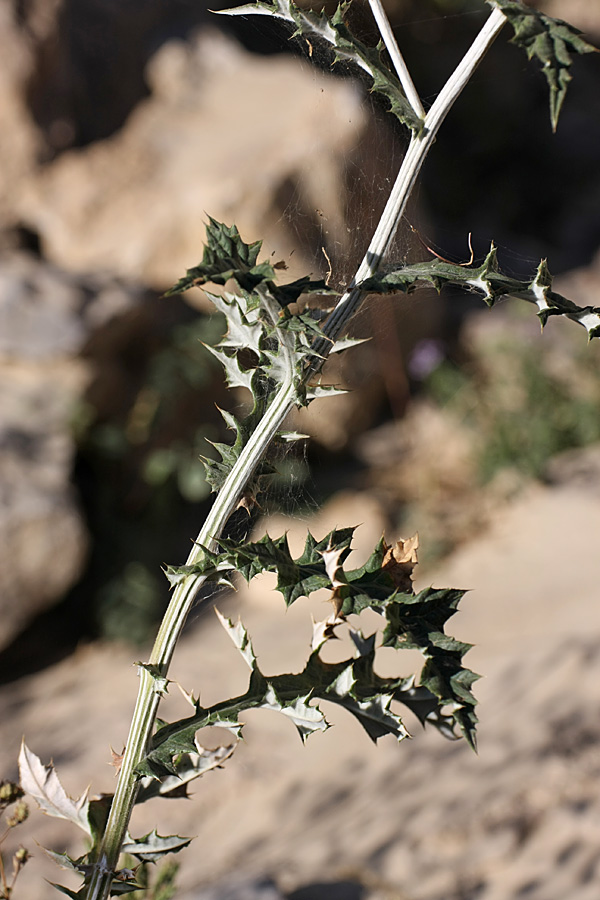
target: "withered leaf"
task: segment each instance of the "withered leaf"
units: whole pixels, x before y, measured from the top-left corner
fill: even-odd
[[[418,562],[417,552],[419,544],[419,538],[418,533],[406,540],[400,539],[394,544],[389,546],[384,542],[384,554],[381,568],[389,575],[397,589],[405,593],[411,593],[413,589],[412,582],[413,571]]]

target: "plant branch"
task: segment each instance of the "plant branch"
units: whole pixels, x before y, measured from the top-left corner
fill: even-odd
[[[506,21],[506,16],[498,9],[494,9],[473,43],[456,69],[445,84],[426,117],[424,129],[420,135],[413,135],[406,154],[378,225],[364,257],[349,287],[340,300],[322,329],[329,340],[335,341],[360,304],[365,293],[359,285],[377,272],[393,239],[422,166],[444,120]],[[326,355],[328,342],[321,340],[315,342],[314,350],[321,356]],[[313,370],[319,367],[318,358],[313,364]]]
[[[187,616],[205,581],[205,576],[189,575],[176,587],[155,641],[148,667],[140,667],[140,686],[117,786],[102,842],[87,891],[87,900],[105,900],[109,896],[120,852],[136,797],[138,785],[137,769],[147,752],[160,700],[166,688],[166,677],[172,656]],[[318,370],[331,349],[332,342],[341,332],[365,295],[359,284],[376,273],[393,238],[422,165],[447,114],[505,22],[504,14],[496,9],[492,13],[468,52],[446,84],[426,117],[422,134],[413,137],[376,231],[349,289],[340,300],[323,329],[327,337],[315,340],[313,361],[304,372],[305,380]],[[187,564],[193,566],[202,551],[200,545],[213,549],[224,526],[243,495],[245,487],[297,399],[293,353],[286,367],[286,376],[262,419],[241,452],[219,493],[188,557]]]
[[[398,45],[381,0],[369,0],[369,4],[377,25],[407,98],[416,114],[421,118],[425,118],[425,112],[418,93]]]

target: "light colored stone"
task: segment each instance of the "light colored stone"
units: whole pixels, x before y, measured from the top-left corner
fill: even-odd
[[[27,79],[32,69],[33,59],[30,47],[17,26],[13,4],[8,0],[1,0],[0,5],[0,56],[2,60],[0,67],[0,228],[13,223],[16,194],[35,167],[37,154],[40,144],[36,129],[27,110],[24,93]]]
[[[278,194],[287,183],[303,201],[314,223],[318,220],[318,209],[326,218],[330,241],[347,242],[344,217],[343,159],[365,129],[366,117],[356,86],[318,72],[290,57],[263,58],[251,55],[216,31],[204,30],[191,43],[168,42],[155,55],[147,68],[152,95],[137,107],[120,133],[86,148],[66,152],[24,186],[17,207],[20,218],[41,234],[45,252],[52,261],[74,271],[106,269],[165,290],[201,258],[207,214],[228,223],[235,222],[246,240],[265,239],[266,252],[288,260],[292,275],[308,263],[299,255],[289,257],[295,245],[293,223],[286,222],[286,210],[278,205]]]

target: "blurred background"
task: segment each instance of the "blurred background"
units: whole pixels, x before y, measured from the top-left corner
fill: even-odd
[[[146,650],[169,597],[160,565],[183,561],[211,501],[198,456],[227,436],[217,407],[239,406],[243,398],[227,394],[217,364],[201,343],[216,343],[225,327],[200,290],[166,300],[160,295],[201,258],[206,216],[237,225],[246,241],[264,240],[263,255],[286,263],[290,279],[311,272],[343,288],[364,253],[407,145],[407,138],[363,85],[321,52],[266,18],[218,17],[193,0],[0,0],[0,677],[8,778],[23,730],[40,734],[37,752],[75,766],[86,784],[93,772],[94,708],[106,717],[99,758],[106,756],[106,727],[124,741],[132,691],[130,660]],[[326,373],[352,390],[343,397],[311,405],[294,423],[312,438],[299,453],[285,457],[262,514],[281,529],[298,519],[315,527],[363,523],[365,547],[381,535],[421,533],[423,579],[454,570],[471,585],[492,572],[508,543],[516,558],[500,567],[491,590],[519,571],[515,592],[530,569],[558,564],[584,539],[570,528],[569,510],[591,541],[597,522],[600,475],[600,352],[573,323],[551,321],[542,340],[534,313],[505,302],[489,314],[477,298],[423,289],[413,296],[371,300],[353,319],[352,334],[372,338]],[[578,57],[557,133],[551,132],[545,79],[508,40],[507,27],[456,105],[437,140],[393,249],[394,261],[426,259],[429,247],[453,261],[469,260],[469,233],[477,260],[495,243],[504,270],[528,279],[546,256],[558,290],[582,305],[600,305],[600,57]],[[270,856],[247,837],[282,829],[274,810],[285,810],[317,758],[279,749],[280,768],[302,773],[281,779],[260,827],[249,813],[222,821],[223,863],[187,870],[186,890],[215,881],[214,890],[298,894],[310,887],[341,899],[379,893],[418,900],[518,897],[597,897],[597,872],[570,832],[541,871],[563,866],[575,881],[515,876],[514,885],[493,881],[514,840],[525,848],[544,803],[492,805],[478,874],[452,861],[458,842],[470,847],[473,797],[456,814],[462,839],[447,833],[436,853],[448,862],[432,878],[426,853],[414,874],[406,835],[385,830],[353,870],[353,850],[334,841],[321,856],[291,833]],[[475,0],[396,0],[385,5],[424,103],[428,107],[483,23],[488,9]],[[375,781],[356,803],[342,782],[320,812],[309,805],[295,815],[336,831],[335,809],[360,832],[370,791],[388,795],[388,766],[410,759],[416,770],[410,786],[428,781],[427,765],[447,765],[484,786],[500,756],[476,770],[453,746],[438,748],[434,734],[429,757],[406,756],[395,746],[372,762]],[[600,4],[586,0],[547,0],[533,5],[580,27],[593,44],[600,40]],[[216,668],[202,673],[210,685],[221,659],[212,616],[192,614],[184,660],[202,646]],[[538,633],[547,615],[539,582],[528,614],[513,595],[515,620],[504,639]],[[261,756],[246,756],[228,791],[239,797],[264,769]],[[599,763],[587,718],[581,743],[560,758],[584,751],[586,779]],[[249,617],[272,638],[271,608],[262,595],[251,600]],[[352,25],[366,43],[378,39],[366,6],[351,9]],[[327,745],[315,768],[329,782],[342,745]],[[113,663],[129,680],[98,699],[98,689]],[[576,645],[570,678],[592,666],[593,647]],[[577,570],[587,575],[582,596],[599,580],[592,547]],[[238,827],[248,839],[242,865],[227,869],[240,847],[223,837]],[[498,627],[473,610],[473,630],[484,640]],[[433,797],[419,833],[435,830],[436,789],[426,784]],[[534,664],[501,695],[521,698],[517,684],[536,680]],[[494,552],[485,566],[478,545],[488,535]],[[448,815],[463,800],[450,792],[442,805]],[[507,683],[507,656],[490,667]],[[81,725],[80,744],[67,742],[74,719]],[[597,801],[585,828],[600,831]],[[506,838],[506,822],[516,815],[515,836]],[[286,871],[292,845],[303,851]],[[555,658],[546,643],[537,662]],[[107,702],[124,695],[119,713]],[[491,745],[503,743],[501,721]],[[415,792],[414,809],[429,801]]]

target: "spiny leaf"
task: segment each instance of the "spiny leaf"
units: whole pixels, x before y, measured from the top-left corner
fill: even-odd
[[[227,226],[210,217],[206,229],[206,240],[201,263],[187,270],[186,274],[171,288],[165,293],[166,297],[210,283],[224,285],[231,280],[235,280],[243,291],[252,292],[262,285],[267,286],[271,294],[282,307],[298,299],[301,294],[314,292],[325,293],[333,293],[322,280],[312,281],[308,276],[286,285],[277,285],[274,280],[276,271],[269,262],[258,263],[257,260],[263,241],[257,241],[251,244],[244,243],[235,225]]]
[[[393,594],[385,604],[386,628],[383,635],[383,646],[399,649],[417,649],[422,653],[426,661],[419,678],[419,683],[438,699],[440,707],[448,706],[456,723],[470,744],[475,748],[475,729],[477,718],[474,711],[476,703],[470,689],[479,676],[462,666],[462,658],[472,645],[459,641],[444,633],[443,629],[447,621],[456,611],[464,590],[426,588],[417,594]]]
[[[67,853],[60,853],[44,848],[46,855],[62,868],[81,874],[89,874],[93,868],[85,862],[87,858],[86,856],[76,859],[71,858]]]
[[[264,324],[260,320],[260,307],[254,303],[254,297],[243,291],[239,294],[226,293],[220,296],[210,293],[206,294],[217,310],[226,316],[228,329],[227,334],[220,342],[221,347],[241,349],[249,349],[258,354],[260,350],[260,343],[264,330]]]
[[[57,853],[44,848],[44,852],[56,863],[63,868],[84,876],[84,886],[76,892],[56,883],[50,882],[51,886],[74,900],[88,897],[88,883],[94,867],[86,862],[87,856],[74,860],[67,853]],[[134,879],[134,872],[128,869],[122,869],[115,872],[115,878],[111,886],[110,896],[116,896],[139,890],[140,886]]]
[[[253,648],[252,643],[245,628],[242,624],[240,620],[234,625],[231,619],[224,617],[217,608],[215,610],[220,622],[252,672],[257,668],[257,660]]]
[[[223,619],[226,628],[233,632],[234,641],[252,667],[248,690],[244,695],[222,702],[208,709],[197,706],[195,714],[159,729],[153,738],[150,752],[137,769],[141,773],[157,777],[172,770],[174,757],[182,747],[190,743],[200,728],[217,725],[241,730],[240,715],[246,709],[261,708],[279,711],[291,719],[303,740],[316,731],[325,730],[328,726],[325,717],[314,701],[328,700],[348,710],[360,723],[373,741],[386,734],[392,734],[398,740],[404,739],[408,734],[399,716],[392,712],[390,705],[394,699],[402,699],[406,679],[382,679],[373,670],[375,652],[374,638],[355,641],[357,652],[356,657],[334,664],[324,663],[317,651],[312,652],[303,672],[267,677],[261,672],[253,654],[248,654],[249,640],[244,626]]]
[[[344,60],[352,62],[370,77],[372,92],[380,93],[388,100],[391,112],[405,125],[418,135],[422,130],[424,122],[414,111],[407,99],[397,77],[382,59],[382,44],[374,48],[365,46],[352,34],[345,23],[344,17],[349,4],[341,3],[331,19],[324,14],[299,8],[290,0],[269,0],[220,11],[220,13],[230,15],[266,15],[286,21],[295,26],[295,35],[311,36],[316,35],[330,45],[334,54],[334,63]]]
[[[193,838],[181,837],[177,835],[167,836],[159,836],[155,828],[153,831],[138,839],[133,839],[128,833],[122,847],[122,852],[130,854],[141,862],[155,862],[168,853],[176,853],[188,846]]]
[[[42,811],[49,815],[70,820],[90,836],[90,827],[88,819],[88,810],[89,806],[87,791],[79,798],[75,800],[68,796],[61,785],[53,765],[44,766],[37,755],[29,750],[23,740],[19,756],[19,771],[20,783],[24,791],[35,799]]]
[[[366,280],[360,286],[367,292],[379,293],[408,292],[419,282],[431,283],[439,292],[445,285],[454,285],[468,290],[481,292],[487,305],[491,307],[499,298],[510,296],[524,300],[537,306],[540,320],[543,327],[550,316],[560,315],[578,323],[585,328],[590,339],[600,336],[600,307],[580,307],[551,289],[552,279],[545,260],[540,261],[535,277],[529,282],[512,278],[500,272],[498,266],[496,250],[493,246],[481,266],[474,266],[455,264],[438,258],[395,268]]]
[[[510,40],[524,49],[529,59],[538,59],[549,86],[550,115],[553,131],[556,130],[560,113],[571,77],[569,70],[572,61],[571,54],[575,53],[582,54],[597,51],[580,36],[580,31],[562,20],[552,18],[534,9],[514,0],[487,0],[487,2],[501,10],[507,18],[514,31],[514,37]]]
[[[135,665],[144,670],[151,678],[153,682],[153,691],[161,697],[167,694],[169,681],[158,666],[137,661]]]
[[[232,568],[218,554],[211,552],[207,547],[201,547],[197,554],[196,561],[193,565],[165,566],[164,571],[171,587],[175,587],[187,578],[194,576],[201,576],[207,581],[232,587],[229,576]]]
[[[262,244],[261,240],[248,245],[242,240],[235,225],[227,226],[210,217],[206,230],[206,240],[202,261],[199,265],[187,270],[186,275],[167,291],[165,297],[184,291],[194,286],[199,286],[209,283],[223,285],[231,279],[235,279],[242,288],[250,291],[263,282],[274,278],[275,272],[269,263],[257,264],[258,255]]]
[[[230,388],[244,387],[251,391],[252,385],[251,386],[253,369],[243,369],[240,364],[237,355],[228,355],[222,347],[212,347],[207,345],[206,348],[220,362],[224,369],[227,383]]]
[[[308,596],[313,592],[325,587],[331,587],[322,554],[325,550],[338,549],[342,550],[344,560],[350,551],[350,545],[354,528],[333,530],[319,542],[309,532],[306,539],[304,551],[296,561],[292,558],[286,534],[274,540],[267,534],[257,542],[240,545],[225,540],[221,542],[225,556],[248,582],[262,571],[277,572],[278,578],[276,589],[283,595],[286,605],[290,605],[301,596]]]
[[[367,561],[359,568],[346,571],[342,566],[349,552],[353,528],[332,532],[319,542],[308,533],[303,554],[297,559],[292,558],[286,536],[274,539],[267,535],[259,541],[240,546],[228,541],[222,541],[223,557],[248,580],[262,571],[276,571],[278,578],[276,589],[281,592],[287,605],[322,588],[330,588],[335,614],[330,627],[323,622],[313,637],[313,650],[317,652],[343,617],[359,614],[366,609],[371,609],[386,617],[383,645],[400,649],[418,649],[426,659],[417,685],[420,692],[417,698],[413,684],[404,680],[392,683],[390,695],[414,708],[422,721],[428,721],[448,734],[456,724],[473,747],[475,743],[475,699],[469,690],[478,676],[462,666],[462,658],[471,646],[444,633],[445,624],[455,612],[464,591],[428,588],[415,595],[410,579],[416,560],[417,536],[390,546],[382,538]],[[354,639],[361,657],[368,657],[373,650],[354,633]]]
[[[231,757],[235,749],[235,744],[225,746],[220,746],[211,751],[197,745],[197,752],[183,753],[172,761],[177,773],[173,775],[167,775],[158,781],[154,778],[147,777],[140,779],[140,786],[136,799],[137,805],[155,797],[178,798],[187,796],[187,785],[210,770],[221,767],[224,762]]]

